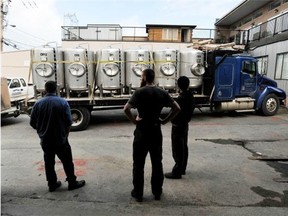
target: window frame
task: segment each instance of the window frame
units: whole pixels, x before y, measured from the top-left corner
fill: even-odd
[[[267,55],[263,55],[265,56],[259,56],[255,57],[257,60],[257,66],[259,74],[263,75],[267,75],[268,69],[269,60],[269,56]],[[264,64],[264,74],[262,69],[263,68],[263,64],[264,62],[265,64],[265,60],[263,63],[263,60],[265,58],[267,59],[266,64],[265,66]],[[259,66],[260,58],[261,60],[261,68]],[[259,70],[261,69],[261,71]]]
[[[21,86],[21,84],[19,80],[15,78],[11,80],[11,83],[9,88],[11,89],[16,88],[20,88]]]
[[[179,33],[179,29],[175,28],[163,28],[162,31],[162,40],[176,41],[180,38],[178,38]]]
[[[20,81],[23,87],[26,87],[26,83],[24,79],[22,78],[20,78]]]
[[[281,6],[282,2],[282,0],[278,0],[278,1],[273,2],[269,4],[268,9],[268,11],[270,11],[280,6]]]
[[[242,63],[241,70],[242,73],[248,74],[254,77],[255,75],[256,77],[257,70],[257,66],[258,68],[257,62],[248,60],[244,60]],[[248,66],[250,67],[247,67]]]
[[[288,70],[286,71],[284,71],[284,63],[286,58],[287,64],[288,66],[288,52],[284,52],[282,53],[278,53],[276,56],[276,61],[275,68],[274,79],[277,80],[288,80]],[[279,61],[281,61],[280,65],[279,66]],[[285,72],[286,74],[283,73]],[[278,71],[279,70],[281,71]]]

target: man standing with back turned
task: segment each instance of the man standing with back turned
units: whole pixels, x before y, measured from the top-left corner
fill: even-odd
[[[71,148],[68,141],[68,136],[72,122],[70,107],[66,100],[61,98],[56,95],[56,90],[57,86],[55,81],[47,81],[45,84],[46,96],[35,103],[32,110],[30,124],[36,130],[41,141],[41,146],[44,152],[44,157],[46,177],[48,183],[49,191],[52,192],[61,186],[61,182],[57,180],[57,176],[55,170],[55,154],[61,160],[67,177],[68,185],[68,190],[73,190],[81,187],[85,185],[85,180],[77,181],[74,172],[74,167]]]
[[[151,180],[152,192],[156,200],[160,200],[161,198],[163,182],[164,178],[162,160],[162,138],[161,124],[165,124],[174,118],[180,110],[179,106],[170,96],[167,92],[159,88],[154,85],[155,72],[151,69],[145,69],[142,74],[141,86],[144,86],[135,91],[130,99],[126,104],[124,108],[124,111],[127,116],[136,126],[134,133],[133,150],[133,184],[134,188],[130,194],[139,202],[142,202],[144,186],[144,173],[145,159],[149,151],[152,165],[152,175]],[[164,119],[160,119],[161,111],[164,107],[171,107],[171,111]],[[137,118],[131,112],[132,108],[136,108],[138,112]]]
[[[189,86],[190,82],[189,78],[185,76],[180,76],[177,83],[180,90],[180,94],[176,100],[182,110],[179,113],[172,121],[172,130],[171,134],[172,146],[172,155],[174,159],[175,163],[174,168],[173,166],[172,172],[165,173],[165,177],[171,179],[181,179],[182,175],[186,175],[186,170],[188,159],[188,140],[189,120],[190,122],[195,107],[193,94],[189,90]]]

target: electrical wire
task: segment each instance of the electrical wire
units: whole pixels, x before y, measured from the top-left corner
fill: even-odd
[[[13,47],[14,48],[18,50],[19,50],[19,49],[16,44],[11,41],[9,41],[9,39],[2,38],[2,41],[4,45]]]
[[[22,30],[17,27],[14,27],[16,28],[12,28],[22,33],[34,38],[34,39],[38,39],[38,40],[46,42],[46,40],[37,36],[33,35]]]
[[[29,44],[28,44],[13,40],[9,39],[4,39],[6,40],[17,45],[18,44],[32,48],[31,47],[33,48],[34,47],[37,47]]]

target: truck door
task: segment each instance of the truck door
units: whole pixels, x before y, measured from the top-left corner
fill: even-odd
[[[235,69],[234,64],[232,59],[226,59],[228,60],[224,63],[220,64],[217,69],[215,75],[215,86],[214,101],[221,101],[232,100],[235,98],[234,87],[235,72],[234,71]]]
[[[256,77],[256,71],[257,73],[256,67],[257,69],[256,65],[257,63],[250,60],[244,60],[242,63],[242,68],[240,74],[240,95],[243,96],[251,96],[256,90],[256,84],[257,86]]]
[[[7,79],[9,92],[10,96],[11,102],[18,100],[20,100],[24,99],[27,92],[27,85],[24,79],[22,78],[10,78],[12,79]]]

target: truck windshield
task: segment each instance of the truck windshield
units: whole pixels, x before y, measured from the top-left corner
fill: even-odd
[[[21,87],[20,81],[17,79],[13,79],[11,82],[10,86],[8,87],[11,88],[16,88]]]
[[[242,71],[243,73],[247,73],[253,76],[257,75],[256,74],[256,62],[247,61],[243,61],[242,66]]]

